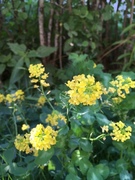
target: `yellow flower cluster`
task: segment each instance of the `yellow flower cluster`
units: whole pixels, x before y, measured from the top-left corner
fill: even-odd
[[[46,87],[50,86],[49,85],[49,83],[46,83],[45,80],[46,80],[48,76],[49,75],[45,73],[45,69],[43,65],[41,64],[34,64],[36,65],[31,64],[29,67],[29,70],[28,68],[30,75],[29,76],[31,79],[31,83],[35,84],[34,85],[34,88],[38,88],[39,87],[38,82],[43,86]]]
[[[111,86],[108,90],[108,92],[114,93],[116,94],[116,98],[114,98],[112,99],[114,103],[120,103],[125,97],[126,99],[126,94],[129,94],[130,92],[130,88],[135,88],[135,81],[131,81],[133,80],[129,77],[125,78],[121,75],[117,75],[119,76],[116,76],[116,80],[111,81],[110,83],[112,87]]]
[[[7,94],[5,98],[5,101],[9,103],[16,102],[16,101],[20,101],[24,100],[24,92],[21,90],[17,90],[15,93],[11,94]]]
[[[56,144],[56,141],[57,131],[55,131],[49,126],[48,126],[45,128],[42,124],[38,124],[36,127],[31,130],[30,135],[30,143],[33,145],[31,146],[37,150],[44,150],[46,151],[51,148],[51,146]]]
[[[70,104],[77,105],[81,104],[86,105],[93,105],[95,104],[97,99],[99,99],[104,92],[105,90],[101,83],[99,82],[95,82],[95,78],[93,76],[87,75],[86,78],[84,74],[81,75],[75,76],[74,76],[72,81],[69,81],[65,84],[71,89],[68,92],[70,98],[69,101]]]
[[[0,103],[4,102],[5,100],[5,96],[2,94],[0,94]]]
[[[19,101],[23,101],[24,99],[24,92],[22,90],[18,90],[14,93],[10,94],[8,94],[5,96],[2,94],[0,94],[0,103],[5,102],[11,104],[13,102]]]
[[[41,107],[42,106],[45,104],[46,100],[46,98],[42,95],[41,95],[38,100],[37,106]]]
[[[53,126],[57,126],[58,125],[58,121],[60,120],[64,122],[65,124],[67,121],[66,117],[62,115],[62,114],[55,110],[51,113],[53,114],[49,114],[46,119],[46,122],[51,124]]]
[[[27,154],[31,153],[32,152],[32,148],[30,148],[30,134],[27,133],[23,136],[22,136],[19,134],[17,135],[15,140],[14,143],[17,150],[24,152]]]
[[[113,129],[112,133],[110,133],[111,136],[113,140],[118,141],[124,142],[125,141],[129,139],[130,139],[131,135],[132,129],[130,126],[126,126],[123,122],[120,121],[115,123],[113,121],[110,125]]]
[[[38,124],[37,126],[30,131],[30,133],[27,133],[22,136],[19,134],[17,135],[15,140],[14,143],[17,150],[24,152],[26,152],[26,154],[31,153],[33,152],[36,156],[37,155],[39,150],[44,150],[46,151],[51,148],[51,146],[56,144],[56,139],[58,132],[53,130],[50,126],[48,126],[45,128],[42,124]],[[25,130],[25,128],[29,128],[29,126],[28,125],[24,125],[23,124],[22,129]]]

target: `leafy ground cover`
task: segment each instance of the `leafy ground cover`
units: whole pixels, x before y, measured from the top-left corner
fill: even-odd
[[[101,65],[89,60],[89,69],[85,73],[75,74],[71,77],[67,75],[68,80],[64,83],[59,84],[54,88],[52,79],[49,79],[49,74],[41,63],[30,64],[26,70],[29,78],[28,88],[14,88],[1,92],[0,97],[0,120],[1,125],[0,129],[1,133],[0,148],[1,153],[0,160],[0,176],[2,180],[9,179],[60,179],[73,180],[86,179],[90,180],[119,179],[133,179],[135,176],[134,172],[135,160],[134,148],[135,142],[134,110],[135,106],[134,99],[135,95],[134,88],[135,90],[134,72],[123,72],[115,77],[108,73],[103,73]],[[87,55],[80,55],[85,59]],[[72,53],[72,58],[76,55]],[[61,83],[63,80],[61,77]]]

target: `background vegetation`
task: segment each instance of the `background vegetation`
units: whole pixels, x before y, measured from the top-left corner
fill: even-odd
[[[35,160],[37,167],[33,163],[33,157],[24,158],[25,155],[19,155],[13,146],[14,139],[16,134],[14,132],[15,128],[12,122],[19,116],[24,116],[28,119],[33,119],[29,123],[34,127],[38,118],[40,123],[51,111],[47,105],[40,109],[34,106],[40,95],[30,86],[28,67],[32,64],[42,63],[45,67],[45,71],[49,73],[48,81],[50,85],[51,96],[48,98],[55,105],[54,99],[59,104],[62,100],[62,105],[58,109],[62,112],[67,113],[63,104],[65,102],[67,110],[67,98],[63,95],[63,91],[67,90],[65,83],[75,75],[82,74],[88,75],[89,74],[93,75],[107,87],[109,86],[109,82],[114,75],[122,74],[126,77],[129,75],[134,81],[135,63],[135,49],[134,40],[135,36],[134,9],[134,0],[80,0],[0,0],[0,67],[0,93],[5,94],[12,93],[19,89],[25,90],[26,96],[26,101],[16,113],[16,107],[8,108],[10,106],[0,105],[0,121],[1,125],[0,130],[0,146],[1,156],[0,179],[38,179],[41,175],[41,179],[53,178],[58,179],[62,176],[59,172],[61,165],[59,161],[58,167],[55,177],[53,170],[54,166],[49,164],[51,171],[51,175],[46,165],[43,171],[39,168],[42,155]],[[107,165],[105,166],[106,176],[101,178],[100,176],[102,173],[92,180],[100,180],[109,178],[122,179],[127,177],[133,180],[134,172],[130,174],[133,171],[131,166],[135,163],[133,154],[134,142],[134,136],[132,141],[124,145],[113,144],[108,152],[109,160],[117,154],[115,161],[122,150],[126,151],[129,144],[128,154],[123,153],[127,159],[121,159],[116,163],[109,165],[112,169],[109,177]],[[123,103],[112,112],[106,108],[102,109],[105,116],[99,115],[98,119],[118,119],[118,117],[125,118],[124,116],[129,117],[133,124],[134,119],[134,115],[133,111],[135,107],[134,102],[134,93],[124,101],[127,105]],[[63,170],[63,179],[67,175],[67,179],[75,179],[74,163],[78,157],[75,150],[72,157],[72,162],[68,168]],[[75,121],[71,128],[77,137],[75,144],[78,140],[87,128],[81,129],[79,124]],[[87,147],[92,148],[88,142],[79,144],[74,147],[74,142],[71,140],[69,147],[73,150],[82,145],[84,149],[80,156],[87,156]],[[80,169],[79,173],[83,173],[79,177],[87,176],[87,178],[92,176],[86,175],[86,168],[79,165],[83,162],[80,161],[78,165]],[[98,165],[100,159],[105,151],[101,144],[102,153],[97,156],[92,162]],[[72,111],[69,107],[73,116],[80,116],[74,112],[80,111],[79,108]],[[95,155],[98,151],[98,142],[94,145]],[[95,168],[103,171],[104,167],[101,164]],[[51,151],[43,155],[52,157],[53,152]],[[16,120],[17,125],[20,130],[22,121],[18,123],[17,118]],[[107,120],[103,120],[98,126],[106,124]],[[85,123],[90,126],[95,120]],[[85,158],[83,160],[89,167],[90,165]],[[111,167],[117,164],[117,171]],[[67,135],[67,128],[62,131]],[[27,167],[30,174],[25,174]],[[12,162],[14,162],[11,167],[7,166]],[[41,164],[48,161],[46,158]],[[95,106],[97,112],[101,111]],[[94,68],[94,63],[99,65]],[[97,172],[95,169],[93,178]],[[124,170],[124,163],[127,165]],[[93,114],[90,118],[95,118]],[[66,174],[68,170],[71,174]],[[64,144],[60,145],[63,149]],[[85,117],[87,122],[89,118]],[[85,107],[82,111],[86,111]],[[71,154],[65,158],[69,158]],[[23,158],[23,162],[19,159]],[[108,140],[107,146],[110,142]],[[26,165],[30,163],[29,167]]]

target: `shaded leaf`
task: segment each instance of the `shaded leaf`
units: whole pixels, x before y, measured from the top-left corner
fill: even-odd
[[[48,163],[48,162],[52,157],[54,153],[54,149],[52,148],[47,151],[39,151],[38,155],[35,159],[35,164],[39,165],[43,165]]]
[[[56,51],[56,48],[54,47],[40,46],[37,50],[38,57],[47,57],[48,56]]]

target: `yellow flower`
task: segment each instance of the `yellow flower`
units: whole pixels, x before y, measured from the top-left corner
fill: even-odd
[[[112,100],[114,104],[118,104],[122,102],[123,99],[120,97],[116,97],[112,98]]]
[[[30,148],[30,139],[29,141],[30,134],[27,133],[23,136],[22,136],[19,134],[17,135],[15,140],[14,143],[17,150],[24,152],[27,154],[31,153],[32,152],[32,148]]]
[[[29,67],[29,69],[28,69],[30,74],[29,76],[31,79],[31,83],[35,84],[34,85],[34,88],[38,88],[40,86],[36,83],[40,83],[42,86],[47,87],[49,86],[49,83],[46,83],[45,80],[47,79],[48,75],[49,74],[45,73],[45,69],[43,65],[41,64],[34,64],[36,65],[31,64]]]
[[[6,97],[2,94],[0,94],[0,103],[4,102],[5,98]]]
[[[5,98],[5,101],[9,103],[9,104],[13,102],[19,101],[19,102],[23,100],[24,100],[24,92],[21,90],[17,90],[16,92],[11,94],[7,94]]]
[[[15,95],[16,99],[19,100],[24,100],[24,92],[21,90],[17,90],[14,95]]]
[[[42,95],[41,95],[38,100],[37,106],[39,106],[39,107],[44,105],[46,101],[46,98]]]
[[[29,125],[23,124],[21,129],[24,131],[25,130],[29,129],[31,127]]]
[[[29,75],[30,78],[36,78],[34,77],[39,78],[44,72],[44,68],[42,64],[37,64],[35,65],[31,64],[29,68],[30,77]]]
[[[57,126],[59,122],[59,120],[63,121],[65,124],[67,120],[65,116],[64,116],[60,113],[57,111],[55,110],[51,113],[53,114],[49,114],[46,119],[46,122],[51,124],[53,126]]]
[[[45,128],[42,124],[38,124],[36,127],[31,130],[30,135],[30,143],[31,143],[33,148],[36,150],[44,150],[46,151],[51,148],[51,146],[56,144],[57,131],[55,131],[49,126],[48,126]]]
[[[77,105],[81,104],[86,105],[92,105],[96,104],[96,100],[99,99],[100,99],[101,95],[105,92],[105,88],[103,86],[100,82],[95,82],[95,78],[93,76],[87,75],[86,78],[84,74],[81,75],[75,76],[74,76],[72,81],[69,81],[65,84],[71,89],[66,93],[68,93],[70,98],[69,101],[70,104]]]
[[[125,78],[121,75],[117,75],[119,76],[116,76],[116,80],[111,81],[110,83],[112,87],[109,87],[108,92],[113,93],[115,93],[115,97],[117,97],[121,98],[121,100],[125,98],[126,98],[126,94],[129,94],[130,93],[130,89],[133,88],[135,88],[135,81],[131,81],[133,80],[129,77]]]
[[[106,132],[110,131],[109,130],[109,126],[107,125],[103,125],[105,126],[101,127],[103,133]]]
[[[129,139],[130,139],[131,135],[132,129],[130,126],[126,126],[122,121],[120,121],[115,123],[113,122],[109,125],[113,128],[112,133],[110,133],[111,136],[113,140],[118,141],[124,142],[125,141]]]

